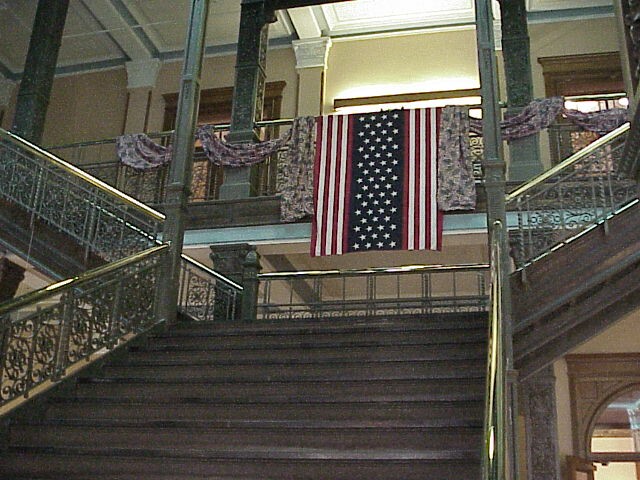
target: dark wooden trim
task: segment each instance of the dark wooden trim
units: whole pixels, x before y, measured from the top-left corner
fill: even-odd
[[[227,113],[230,121],[234,87],[222,87],[220,88],[206,89],[201,91],[200,102],[199,115],[206,116],[215,113]],[[286,81],[275,81],[273,82],[268,82],[265,87],[265,98],[263,112],[263,118],[266,120],[276,119],[280,117],[283,94],[284,89],[286,85]],[[178,98],[178,93],[169,93],[163,95],[165,103],[165,112],[163,130],[173,130],[177,110]]]
[[[620,353],[610,354],[566,355],[571,402],[574,452],[582,458],[591,458],[590,438],[598,417],[611,401],[629,389],[640,385],[640,353]]]
[[[520,271],[511,276],[515,323],[514,350],[516,365],[522,377],[526,377],[566,354],[581,343],[598,334],[635,309],[640,307],[640,205],[636,205],[609,220],[608,233],[602,225],[526,268],[525,281]]]
[[[426,92],[412,93],[355,98],[334,99],[334,109],[345,107],[365,105],[372,105],[392,103],[406,103],[418,101],[447,99],[450,98],[461,98],[481,95],[480,89],[465,89],[463,90],[456,90],[432,92]]]
[[[622,73],[621,61],[619,52],[601,53],[547,57],[537,58],[542,67],[545,84],[546,97],[557,96],[581,95],[624,92],[625,88]]]

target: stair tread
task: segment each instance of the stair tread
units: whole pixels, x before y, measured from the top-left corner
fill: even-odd
[[[301,405],[350,404],[390,404],[425,403],[442,406],[465,404],[475,404],[483,399],[479,397],[475,400],[434,400],[425,396],[414,396],[409,398],[391,397],[385,399],[355,398],[346,400],[327,398],[307,397],[309,398],[295,399],[288,398],[282,399],[250,399],[246,401],[240,401],[236,399],[226,400],[211,398],[184,397],[179,405],[279,405],[284,404]],[[48,402],[58,404],[78,404],[85,403],[90,404],[113,405],[124,404],[128,406],[144,406],[148,407],[170,405],[174,406],[177,402],[174,398],[165,400],[159,399],[153,400],[121,399],[113,397],[53,397]]]
[[[479,419],[476,425],[469,426],[469,419],[465,420],[464,425],[455,425],[457,419],[450,419],[452,425],[433,424],[433,422],[425,421],[380,420],[376,421],[353,420],[339,421],[317,420],[242,420],[238,419],[222,420],[188,420],[184,419],[164,420],[101,418],[94,419],[49,419],[42,421],[28,420],[20,424],[35,427],[58,426],[104,428],[110,427],[138,429],[142,428],[175,429],[200,429],[204,430],[219,429],[256,429],[261,430],[268,429],[301,430],[305,431],[312,430],[361,430],[370,431],[394,429],[407,430],[444,430],[454,428],[474,429],[480,432],[482,423]]]
[[[247,445],[204,448],[184,447],[178,451],[172,448],[120,448],[104,447],[100,448],[82,447],[13,447],[8,450],[18,453],[37,453],[67,455],[81,454],[85,455],[108,456],[180,458],[223,458],[244,459],[284,459],[293,461],[298,460],[384,460],[388,461],[401,460],[467,460],[471,458],[479,457],[479,449],[477,445],[471,445],[465,448],[410,450],[412,449],[365,449],[351,450],[318,448],[278,447]]]

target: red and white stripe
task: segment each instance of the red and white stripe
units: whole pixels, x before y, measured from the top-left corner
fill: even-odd
[[[441,109],[433,108],[405,110],[405,168],[403,214],[404,223],[403,242],[403,248],[409,250],[417,250],[424,249],[437,250],[441,248],[442,216],[437,209],[436,193],[437,189],[437,173],[436,168],[439,118]]]
[[[316,148],[316,157],[314,170],[314,183],[315,193],[314,197],[315,215],[311,243],[311,256],[320,256],[342,254],[346,249],[347,236],[344,231],[348,226],[349,198],[348,185],[350,185],[350,171],[347,167],[351,147],[350,132],[351,126],[350,115],[331,115],[317,118],[317,138],[320,140]]]

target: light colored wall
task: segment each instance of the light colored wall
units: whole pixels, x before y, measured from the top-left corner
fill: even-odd
[[[640,351],[640,309],[626,316],[611,327],[573,350],[570,354],[632,353]],[[556,377],[556,395],[560,454],[563,459],[568,455],[573,455],[571,415],[571,405],[569,391],[569,381],[567,373],[567,365],[564,358],[555,362],[554,369]]]
[[[290,118],[296,115],[297,82],[298,78],[295,69],[295,57],[292,49],[276,49],[268,51],[267,62],[267,81],[285,81],[286,85],[283,93],[282,118]],[[153,92],[149,123],[149,131],[162,131],[164,114],[164,102],[162,95],[169,93],[175,93],[179,91],[182,62],[171,62],[163,65],[159,74],[156,88]],[[235,56],[226,56],[224,57],[210,57],[205,59],[203,66],[201,89],[207,89],[233,86],[235,75]]]
[[[43,145],[56,145],[80,141],[114,137],[121,134],[123,128],[126,108],[127,92],[126,86],[127,82],[125,69],[124,68],[55,78],[46,119],[43,140]]]
[[[329,53],[326,75],[326,95],[324,109],[326,114],[333,111],[333,101],[337,98],[348,98],[471,88],[479,88],[475,31],[466,29],[452,31],[345,41],[335,41]]]
[[[614,18],[605,18],[548,23],[542,24],[531,24],[529,28],[532,70],[534,85],[534,97],[545,97],[542,68],[538,61],[540,57],[608,52],[619,51],[617,26]]]
[[[124,68],[56,78],[54,84],[46,122],[43,144],[54,145],[114,137],[122,134],[127,106],[127,76]],[[295,70],[295,58],[292,49],[277,49],[269,51],[267,61],[267,75],[269,81],[285,80],[286,84],[283,94],[282,116],[287,117],[296,115],[297,81],[297,74]],[[182,62],[166,62],[162,67],[152,97],[149,115],[148,131],[162,131],[165,105],[162,95],[168,93],[174,93],[179,91]],[[235,71],[235,56],[205,58],[203,66],[202,89],[233,86]],[[3,123],[9,124],[12,113],[7,112]]]
[[[448,31],[352,40],[336,40],[330,50],[325,78],[326,90],[324,113],[332,112],[335,98],[345,98],[479,87],[475,30],[467,28]],[[126,108],[126,71],[121,69],[56,78],[45,130],[45,144],[57,144],[115,136],[121,134]],[[538,57],[618,50],[614,19],[596,19],[530,25],[531,50],[535,96],[544,96],[544,83]],[[282,116],[287,117],[296,116],[298,77],[295,67],[295,57],[291,48],[269,50],[267,62],[268,81],[284,80],[286,84],[284,94]],[[163,64],[153,93],[148,129],[153,132],[162,129],[164,110],[163,94],[178,92],[182,62],[178,61]],[[203,66],[202,89],[231,86],[234,80],[235,56],[207,57]],[[3,124],[10,123],[10,112],[6,112]]]

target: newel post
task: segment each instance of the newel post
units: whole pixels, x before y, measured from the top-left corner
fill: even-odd
[[[257,316],[257,310],[259,286],[259,280],[258,275],[261,269],[260,262],[260,256],[256,250],[252,249],[245,256],[242,266],[242,277],[243,293],[241,305],[241,319],[245,322],[252,322],[256,320]]]

